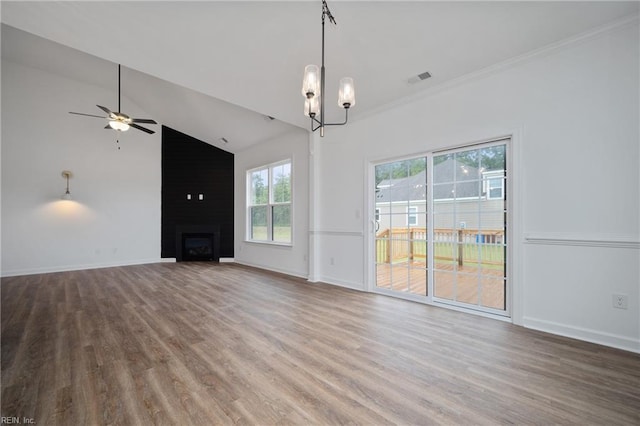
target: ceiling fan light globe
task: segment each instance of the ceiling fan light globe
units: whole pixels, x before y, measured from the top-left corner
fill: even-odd
[[[126,123],[121,121],[115,120],[110,120],[109,122],[109,126],[113,129],[119,131],[126,131],[128,130],[130,126]]]

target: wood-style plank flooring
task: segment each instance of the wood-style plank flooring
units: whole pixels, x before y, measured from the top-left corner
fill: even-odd
[[[179,263],[148,265],[4,278],[1,285],[1,391],[1,416],[32,419],[39,425],[73,425],[360,424],[364,425],[493,424],[567,424],[640,425],[640,355],[529,330],[503,322],[378,295],[359,292],[282,276],[231,264]]]

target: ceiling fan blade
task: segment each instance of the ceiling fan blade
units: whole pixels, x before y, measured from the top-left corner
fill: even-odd
[[[133,118],[132,121],[134,123],[144,123],[153,124],[157,124],[157,122],[155,120],[151,119],[147,119]]]
[[[145,132],[149,134],[154,134],[155,132],[155,131],[145,128],[134,123],[131,123],[130,126],[134,128]]]
[[[90,114],[74,112],[70,112],[68,113],[77,115],[93,117],[99,118],[103,118],[102,119],[106,118],[106,117],[94,115]]]
[[[96,106],[101,109],[106,113],[111,116],[113,114],[115,114],[107,108],[103,106],[97,105]]]

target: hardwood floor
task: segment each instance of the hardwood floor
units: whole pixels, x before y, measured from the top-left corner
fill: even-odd
[[[179,263],[146,265],[8,278],[1,279],[2,316],[1,416],[32,419],[39,425],[157,424],[162,425],[269,424],[537,424],[575,424],[640,425],[640,355],[529,330],[503,322],[373,294],[358,292],[229,264]]]

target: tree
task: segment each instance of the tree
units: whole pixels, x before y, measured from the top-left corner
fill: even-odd
[[[426,167],[426,157],[419,157],[412,159],[399,161],[391,163],[388,163],[376,166],[375,170],[376,178],[376,185],[385,180],[398,179],[406,178],[412,176],[414,176],[424,171]]]
[[[284,202],[291,202],[291,183],[290,174],[278,174],[273,186],[273,200],[275,203]]]
[[[477,169],[483,169],[483,171],[500,170],[506,170],[505,149],[505,145],[498,145],[489,147],[464,151],[453,154],[452,153],[440,155],[434,157],[434,166],[439,164],[449,159],[455,158],[456,161],[470,167]]]
[[[252,204],[256,205],[261,204],[268,204],[268,188],[265,183],[261,173],[264,171],[252,172]]]

